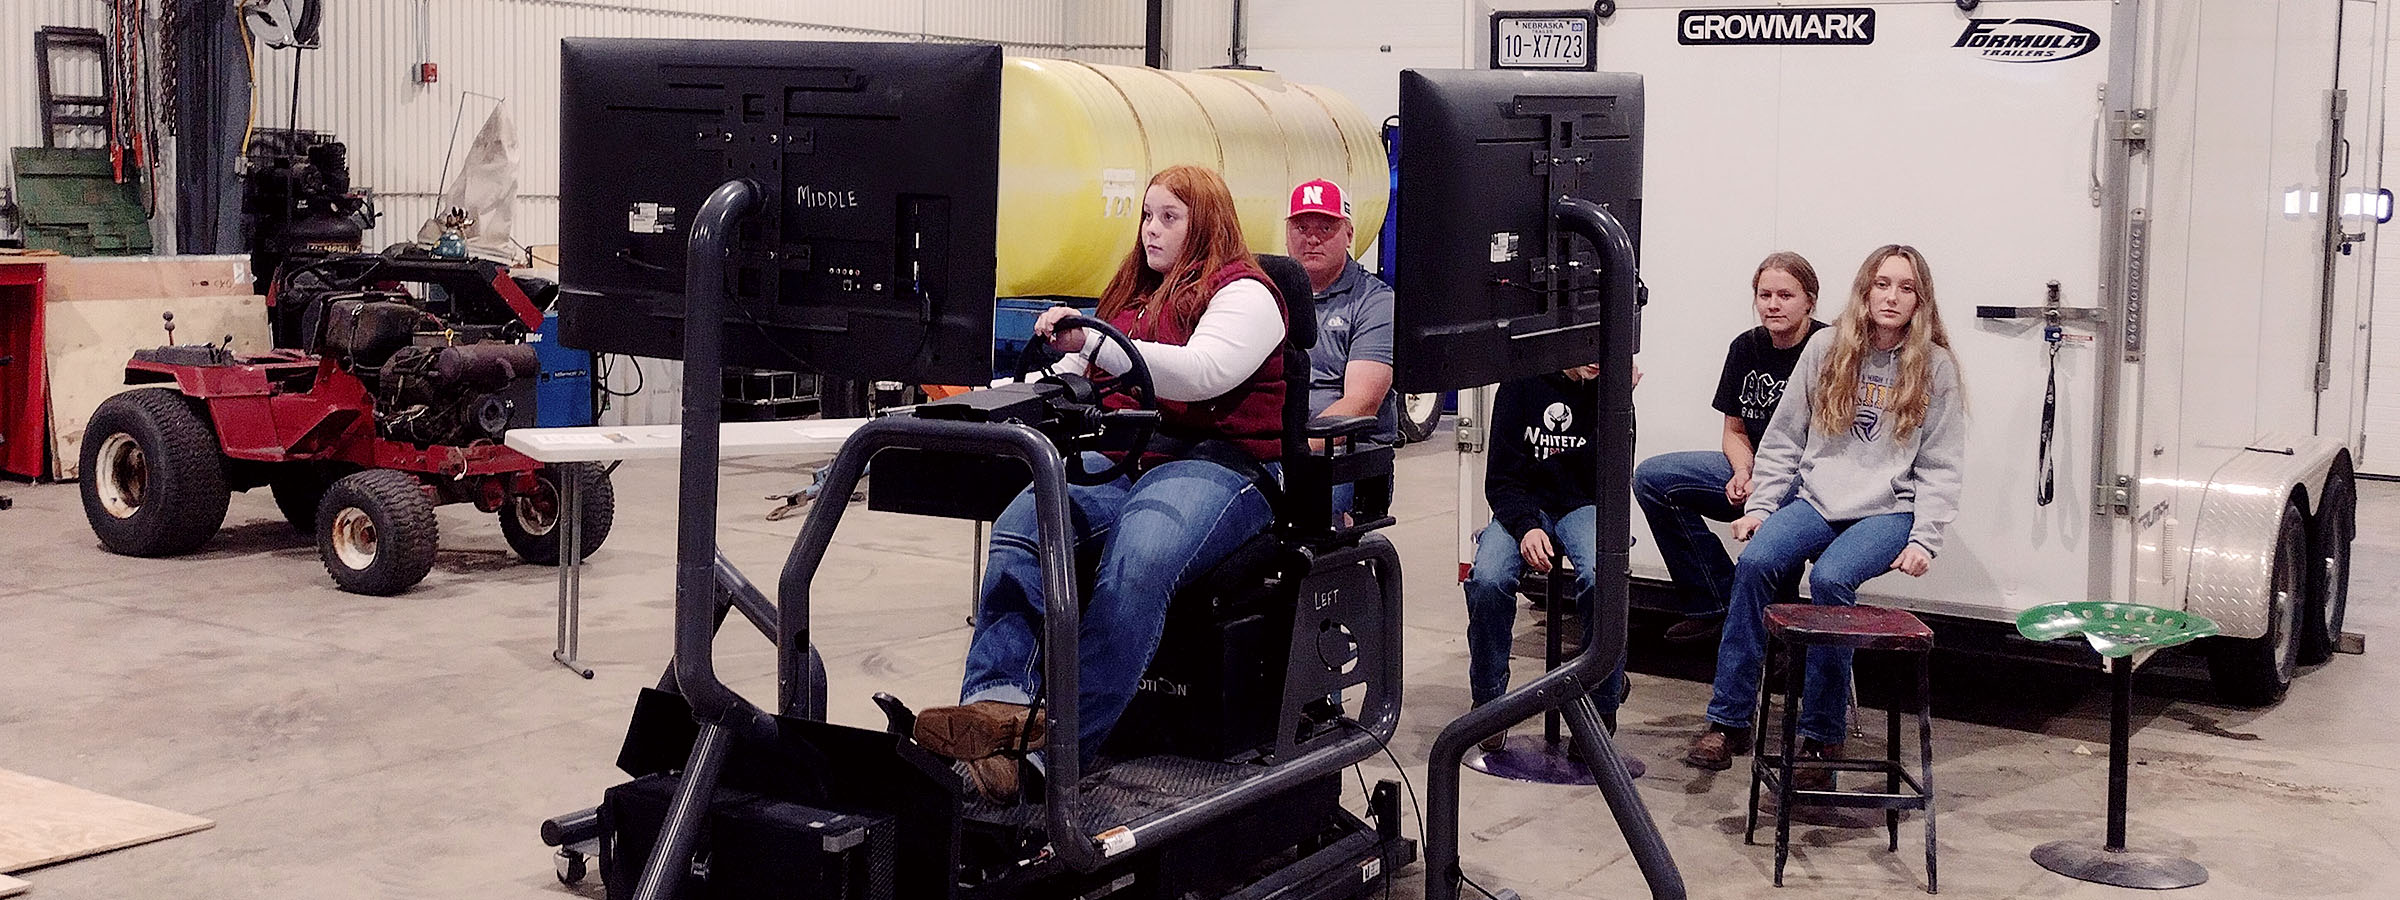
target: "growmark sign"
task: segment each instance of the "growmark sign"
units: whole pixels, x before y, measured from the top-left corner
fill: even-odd
[[[1678,20],[1678,40],[1682,45],[1865,45],[1874,43],[1874,10],[1870,8],[1826,8],[1818,9],[1718,9],[1681,11]]]

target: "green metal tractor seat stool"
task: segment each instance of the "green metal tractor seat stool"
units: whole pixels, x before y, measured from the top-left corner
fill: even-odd
[[[2122,887],[2158,890],[2202,885],[2209,873],[2198,863],[2174,855],[2127,850],[2126,846],[2127,800],[2133,656],[2218,634],[2217,624],[2198,614],[2143,605],[2108,602],[2058,602],[2028,609],[2017,618],[2018,632],[2031,640],[2046,641],[2080,635],[2110,664],[2112,700],[2106,843],[2063,839],[2034,848],[2030,857],[2046,869],[2074,879]]]
[[[1877,607],[1772,603],[1764,609],[1769,646],[1780,640],[1785,646],[1787,682],[1781,728],[1781,753],[1767,753],[1766,730],[1773,693],[1762,688],[1754,742],[1746,843],[1754,843],[1762,786],[1773,791],[1777,800],[1774,884],[1780,888],[1789,851],[1792,810],[1795,804],[1884,810],[1890,851],[1897,852],[1899,810],[1923,810],[1925,824],[1927,893],[1938,892],[1931,730],[1930,653],[1934,645],[1932,632],[1923,622],[1904,610]],[[1901,713],[1897,702],[1887,708],[1886,753],[1882,759],[1798,758],[1799,699],[1804,695],[1807,648],[1812,647],[1893,651],[1913,656],[1917,680],[1918,770],[1913,776],[1901,759]],[[1796,788],[1793,777],[1797,769],[1878,773],[1886,777],[1882,792]]]

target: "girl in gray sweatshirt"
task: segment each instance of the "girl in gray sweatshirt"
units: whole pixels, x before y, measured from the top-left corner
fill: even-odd
[[[1807,344],[1760,443],[1744,517],[1733,523],[1733,535],[1748,543],[1736,565],[1731,602],[1722,632],[1708,730],[1694,740],[1685,761],[1704,768],[1726,769],[1732,755],[1745,747],[1757,700],[1764,647],[1763,607],[1774,600],[1775,588],[1814,558],[1809,577],[1811,600],[1818,605],[1854,605],[1859,584],[1890,570],[1921,577],[1942,548],[1942,530],[1956,515],[1965,432],[1963,396],[1926,261],[1912,246],[1886,245],[1867,256],[1838,322]],[[1850,653],[1818,647],[1810,652],[1800,727],[1804,752],[1836,757],[1846,724]],[[1825,787],[1830,773],[1819,770],[1816,786]]]

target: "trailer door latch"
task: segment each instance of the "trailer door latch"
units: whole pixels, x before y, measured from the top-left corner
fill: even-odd
[[[2112,114],[2110,118],[2110,139],[2139,147],[2144,145],[2151,136],[2150,121],[2152,117],[2152,111],[2143,107]]]
[[[2097,515],[2124,517],[2131,515],[2132,499],[2131,495],[2132,479],[2126,475],[2114,476],[2113,482],[2095,485],[2093,513]]]

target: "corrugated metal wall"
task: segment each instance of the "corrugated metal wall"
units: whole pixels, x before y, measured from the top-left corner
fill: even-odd
[[[13,185],[14,174],[4,149],[43,146],[43,140],[34,41],[39,28],[56,26],[87,28],[106,32],[109,25],[108,5],[102,0],[0,0],[0,87],[0,128],[0,185]],[[105,92],[105,75],[99,64],[63,58],[53,68],[60,81],[53,86],[57,93],[95,95]],[[153,224],[154,242],[161,247],[171,247],[173,204],[165,199]],[[102,147],[107,145],[107,135],[95,129],[93,133],[61,142],[60,146]],[[170,165],[162,171],[161,184],[172,184],[172,143],[165,134],[157,135],[159,152]]]
[[[430,213],[443,186],[446,157],[455,175],[454,144],[460,151],[501,98],[510,102],[524,153],[516,238],[529,246],[556,240],[558,41],[574,36],[852,40],[955,40],[1000,42],[1011,54],[1140,60],[1140,2],[1070,4],[1069,0],[928,0],[876,3],[823,0],[348,0],[328,11],[322,50],[300,54],[297,125],[337,134],[350,145],[354,184],[373,189],[386,216],[370,243],[404,240]],[[278,128],[295,121],[290,90],[294,51],[261,51],[258,57],[258,126]],[[1115,26],[1105,32],[1070,27],[1070,10],[1132,6],[1129,37]],[[419,85],[411,78],[415,64],[426,60],[440,66],[436,84]]]
[[[38,84],[33,50],[35,32],[42,27],[63,26],[106,29],[108,8],[99,0],[0,0],[0,84],[11,85],[4,100],[0,100],[0,142],[7,147],[42,146],[41,123],[37,100]],[[73,82],[59,85],[61,92],[101,92],[103,76],[98,66],[61,65],[61,75],[72,75]],[[106,136],[99,136],[98,142],[85,146],[104,146]],[[6,169],[6,161],[0,158],[0,170]]]
[[[504,98],[515,120],[522,156],[515,238],[526,246],[553,243],[558,236],[557,93],[559,40],[572,36],[853,40],[945,40],[1001,43],[1012,54],[1140,63],[1142,34],[1142,0],[925,0],[890,2],[843,0],[348,0],[329,5],[322,50],[301,54],[297,125],[335,133],[350,145],[354,184],[375,190],[384,219],[368,237],[370,247],[408,239],[435,208],[446,176],[488,113]],[[635,396],[612,398],[607,422],[667,422],[676,419],[681,367],[644,359],[638,377],[629,363],[613,366],[612,388]],[[260,127],[282,127],[292,120],[292,50],[259,53],[257,119]],[[436,84],[417,85],[411,73],[424,60],[440,66]]]
[[[526,245],[553,243],[558,235],[557,92],[559,40],[570,36],[865,40],[988,41],[1003,44],[1009,53],[1139,65],[1143,58],[1145,0],[411,0],[341,0],[327,4],[321,49],[302,53],[259,48],[256,57],[255,126],[329,131],[350,145],[354,185],[374,190],[385,218],[366,238],[371,247],[407,239],[431,213],[461,151],[499,100],[507,100],[517,125],[522,156],[515,238]],[[0,84],[28,86],[0,90],[0,139],[13,146],[39,143],[38,111],[32,102],[31,34],[43,24],[101,27],[107,19],[104,0],[0,0]],[[1229,31],[1230,0],[1169,0],[1182,31],[1198,42],[1180,67],[1220,64]],[[680,381],[675,364],[645,361],[639,396],[615,399],[608,421],[673,421]],[[423,86],[412,78],[416,63],[437,63],[439,81]],[[621,391],[636,387],[632,366],[618,365],[613,383]],[[295,114],[293,69],[296,56],[300,73]]]
[[[1232,30],[1234,19],[1234,0],[1169,0],[1165,38],[1165,68],[1187,70],[1226,65],[1231,62]],[[1260,0],[1244,0],[1246,16],[1255,17]],[[1138,8],[1133,14],[1138,24],[1143,14]]]

